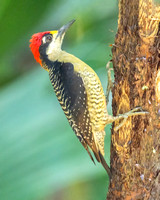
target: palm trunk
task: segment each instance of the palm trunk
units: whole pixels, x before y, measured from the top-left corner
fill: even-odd
[[[112,129],[111,156],[111,166],[112,178],[109,189],[107,200],[160,200],[160,7],[153,5],[152,0],[119,0],[119,11],[118,30],[113,47],[113,64],[115,76],[115,81],[113,91],[113,100],[112,104],[113,110],[113,115],[116,115],[124,113],[138,106],[150,113],[145,116],[138,116],[130,117],[122,128],[120,128],[117,132]]]

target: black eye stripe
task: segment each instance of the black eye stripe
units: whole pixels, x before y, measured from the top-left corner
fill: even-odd
[[[53,37],[52,36],[51,34],[47,34],[43,36],[42,40],[42,42],[44,37],[45,39],[45,43],[50,43],[51,42]]]
[[[47,56],[46,53],[47,49],[49,45],[52,41],[53,37],[52,38],[52,34],[45,34],[42,38],[40,47],[39,48],[40,58],[42,59],[43,57],[43,59]]]

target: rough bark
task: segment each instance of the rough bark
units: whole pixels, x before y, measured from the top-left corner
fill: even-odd
[[[140,116],[130,117],[122,128],[120,128],[117,132],[112,129],[111,156],[111,165],[112,179],[110,183],[107,200],[160,200],[160,7],[154,5],[152,0],[119,0],[119,12],[118,29],[112,51],[113,55],[113,64],[115,76],[115,81],[113,91],[113,99],[112,106],[114,115],[122,114],[138,106],[141,106],[143,110],[149,111],[149,114],[145,116]]]

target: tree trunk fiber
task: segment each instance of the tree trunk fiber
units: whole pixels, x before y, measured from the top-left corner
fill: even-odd
[[[149,112],[149,114],[144,116],[142,115],[131,117],[127,120],[124,126],[120,128],[117,132],[112,129],[111,156],[111,167],[112,177],[109,188],[107,200],[160,200],[160,7],[154,5],[152,0],[119,0],[119,12],[118,29],[112,51],[113,53],[113,64],[115,76],[115,81],[113,91],[113,98],[112,107],[114,116],[120,114],[124,113],[136,107],[140,106],[144,110]],[[114,124],[113,129],[116,124]]]

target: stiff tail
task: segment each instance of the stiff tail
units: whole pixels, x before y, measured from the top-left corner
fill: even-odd
[[[86,150],[94,164],[95,164],[95,162],[92,156],[86,143],[85,140],[81,140],[81,143]]]
[[[108,175],[111,180],[111,173],[110,169],[103,156],[99,150],[98,154],[99,154],[100,161],[104,168],[108,174]]]
[[[105,160],[103,156],[100,151],[101,150],[97,150],[97,148],[94,142],[92,145],[91,151],[92,150],[94,154],[97,161],[100,162],[108,174],[108,175],[111,180],[111,174],[110,169]],[[88,145],[87,141],[84,140],[80,142],[82,143],[82,144],[88,153],[90,157],[94,164],[95,164],[95,162],[88,148],[89,144]]]
[[[90,157],[94,164],[95,164],[95,162],[88,148],[89,147],[85,148],[87,151]]]
[[[111,173],[110,169],[103,156],[99,150],[98,152],[94,152],[94,154],[98,162],[100,162],[106,171],[110,179],[111,179]]]

